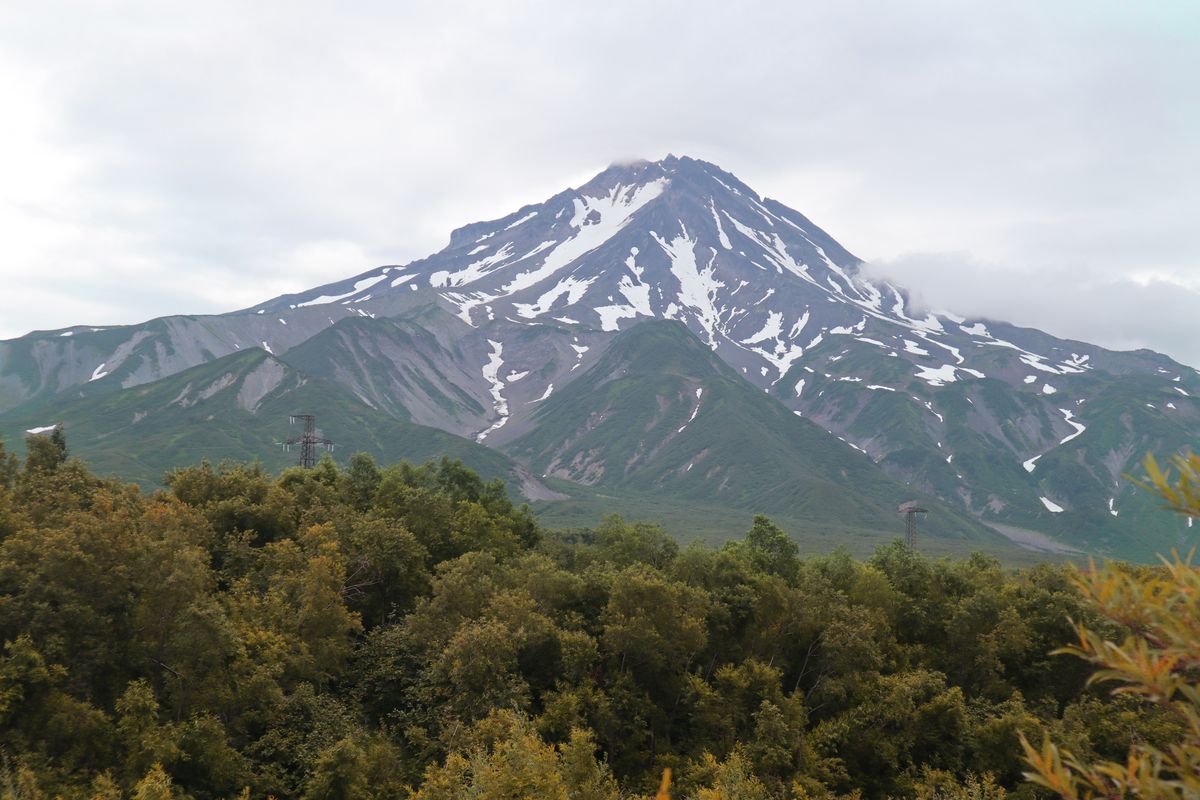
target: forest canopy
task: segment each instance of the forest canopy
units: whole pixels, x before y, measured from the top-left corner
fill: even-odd
[[[658,527],[612,516],[592,530],[543,531],[527,508],[514,506],[499,481],[487,483],[455,461],[379,466],[366,455],[270,475],[254,464],[205,463],[171,472],[164,490],[151,493],[89,473],[58,432],[30,438],[24,462],[0,452],[0,795],[12,798],[415,798],[421,800],[534,797],[592,800],[653,796],[668,768],[675,798],[1034,797],[1047,790],[1025,781],[1021,735],[1038,744],[1047,734],[1080,760],[1123,760],[1133,743],[1165,748],[1182,736],[1184,723],[1167,707],[1088,683],[1088,659],[1050,654],[1085,630],[1118,641],[1128,633],[1122,621],[1099,613],[1064,568],[1048,564],[1013,572],[987,556],[933,561],[896,542],[860,562],[841,552],[802,560],[788,535],[764,516],[724,547],[680,546]],[[1135,579],[1157,568],[1123,567]]]

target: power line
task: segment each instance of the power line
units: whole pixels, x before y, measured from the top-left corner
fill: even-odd
[[[285,450],[290,452],[292,446],[298,444],[300,448],[300,458],[298,462],[301,467],[308,468],[314,467],[316,463],[316,451],[318,447],[330,450],[335,446],[331,440],[318,435],[315,423],[315,414],[294,414],[289,416],[289,425],[301,421],[305,427],[302,436],[291,438],[285,441],[284,446]]]

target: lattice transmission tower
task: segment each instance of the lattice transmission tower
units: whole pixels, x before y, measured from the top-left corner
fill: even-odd
[[[318,448],[331,450],[335,447],[334,442],[317,434],[314,414],[294,414],[289,416],[289,424],[303,423],[304,429],[302,435],[288,439],[284,443],[285,450],[290,452],[292,446],[299,445],[300,453],[299,465],[305,468],[313,468],[316,463],[316,452]]]
[[[918,526],[917,514],[929,513],[927,509],[920,507],[916,501],[908,501],[898,506],[898,513],[905,517],[905,538],[907,546],[911,549],[915,549]]]

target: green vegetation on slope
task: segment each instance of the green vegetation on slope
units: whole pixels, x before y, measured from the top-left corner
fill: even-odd
[[[982,522],[1039,531],[1078,551],[1145,561],[1173,547],[1188,548],[1197,541],[1182,520],[1152,513],[1154,502],[1123,479],[1145,452],[1174,451],[1197,442],[1197,414],[1189,370],[1146,364],[1134,370],[1135,354],[1115,354],[1066,378],[1032,369],[1013,348],[999,347],[970,363],[984,378],[962,371],[939,387],[913,376],[913,366],[899,358],[889,358],[867,340],[831,337],[806,352],[805,365],[795,365],[771,392],[782,400],[790,400],[798,381],[804,379],[803,396],[814,420],[864,446],[886,473],[968,511]],[[1063,509],[1057,513],[1042,503],[1043,496]],[[1035,469],[1029,471],[1022,463],[1036,456]],[[1076,436],[1078,424],[1087,429]]]
[[[808,420],[801,419],[739,377],[686,329],[682,323],[650,320],[619,335],[593,368],[546,401],[534,418],[536,428],[504,449],[540,476],[569,478],[607,491],[675,498],[707,506],[749,510],[781,516],[831,531],[895,530],[899,503],[916,498],[933,511],[926,527],[930,535],[995,544],[998,537],[974,520],[886,476],[871,460]]]
[[[385,462],[407,459],[419,461],[444,455],[461,460],[490,479],[500,477],[515,488],[520,486],[513,463],[499,453],[443,431],[416,425],[373,409],[333,383],[303,374],[257,348],[221,358],[161,380],[123,391],[105,391],[98,397],[60,398],[33,411],[0,416],[0,435],[20,441],[23,430],[62,423],[70,436],[74,450],[99,472],[111,473],[148,487],[159,486],[165,471],[206,459],[214,461],[253,454],[267,469],[278,470],[296,461],[297,451],[286,452],[282,443],[301,432],[287,423],[290,413],[315,413],[321,432],[345,452],[364,451]],[[117,378],[108,376],[95,383],[102,384]]]

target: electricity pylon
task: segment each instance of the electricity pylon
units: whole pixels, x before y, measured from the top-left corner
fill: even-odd
[[[285,441],[284,446],[285,450],[290,451],[292,445],[299,445],[301,452],[298,464],[305,468],[313,468],[316,463],[316,451],[318,447],[333,450],[334,444],[331,440],[317,435],[315,423],[315,415],[309,414],[294,414],[289,417],[289,424],[294,424],[298,421],[304,423],[304,431],[301,436],[291,438]]]
[[[915,501],[908,501],[898,506],[898,513],[905,517],[905,537],[907,546],[911,549],[915,549],[917,531],[918,527],[916,514],[928,513],[927,509],[919,507],[919,504]]]

